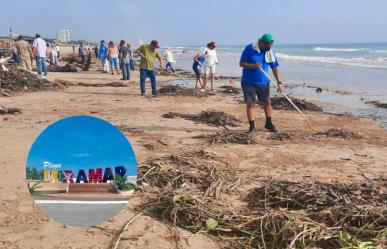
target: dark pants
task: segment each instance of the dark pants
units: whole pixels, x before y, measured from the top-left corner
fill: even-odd
[[[169,71],[175,72],[175,71],[172,66],[172,63],[171,62],[167,62],[166,65],[166,70],[171,70]]]
[[[152,93],[155,94],[156,94],[157,90],[156,73],[154,70],[149,70],[140,68],[140,85],[141,93],[145,93],[145,84],[146,78],[150,78],[152,89]]]
[[[130,80],[130,74],[129,63],[121,63],[121,67],[123,76],[123,80]]]
[[[129,62],[130,68],[130,70],[133,71],[135,70],[134,60],[132,59],[131,58]]]
[[[81,57],[82,61],[82,64],[85,68],[87,64],[88,56],[86,55]]]
[[[198,80],[201,78],[201,73],[200,69],[201,71],[201,66],[198,64],[194,63],[193,65],[193,69],[195,73],[197,81]]]

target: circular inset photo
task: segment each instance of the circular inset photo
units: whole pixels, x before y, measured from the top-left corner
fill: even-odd
[[[116,215],[127,203],[133,193],[137,178],[137,161],[132,146],[118,128],[99,118],[87,116],[73,116],[58,121],[48,127],[38,136],[29,152],[26,165],[26,179],[29,192],[37,205],[50,217],[61,223],[72,226],[83,227],[91,226],[100,224]]]

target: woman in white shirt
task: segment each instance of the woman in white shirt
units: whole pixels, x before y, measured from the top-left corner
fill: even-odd
[[[216,66],[218,63],[217,54],[215,48],[216,48],[216,44],[215,42],[211,42],[207,44],[207,48],[204,53],[205,60],[204,69],[203,89],[205,89],[208,78],[208,76],[210,76],[211,84],[211,93],[215,95],[215,78]]]

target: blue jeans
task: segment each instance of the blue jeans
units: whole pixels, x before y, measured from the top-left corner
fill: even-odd
[[[156,73],[154,70],[149,70],[140,68],[140,85],[141,93],[145,93],[145,82],[147,77],[149,77],[151,82],[152,90],[152,94],[156,94],[157,90]]]
[[[123,76],[123,80],[130,80],[130,76],[129,63],[121,63],[121,67]]]
[[[45,62],[45,58],[43,57],[38,57],[34,58],[36,59],[37,70],[39,75],[42,75],[42,73],[45,75],[47,75],[47,67]]]
[[[166,65],[166,70],[171,70],[169,71],[175,72],[175,71],[172,66],[172,63],[171,62],[167,62]]]
[[[130,68],[130,70],[133,71],[135,70],[134,60],[132,59],[131,58],[129,62]]]

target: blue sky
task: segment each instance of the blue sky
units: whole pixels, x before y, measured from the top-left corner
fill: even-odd
[[[31,34],[38,32],[47,37],[54,37],[58,28],[70,28],[73,39],[83,39],[97,41],[101,39],[110,40],[119,40],[123,38],[133,43],[137,43],[140,39],[146,42],[152,39],[158,39],[162,45],[198,45],[205,44],[211,40],[216,40],[218,44],[237,45],[255,40],[259,34],[270,32],[274,34],[278,43],[341,43],[364,42],[387,42],[387,35],[385,31],[387,23],[387,0],[323,0],[315,1],[307,0],[275,1],[247,0],[236,1],[206,0],[185,1],[177,0],[117,0],[113,1],[99,0],[42,0],[38,1],[20,0],[16,1],[2,1],[1,5],[2,13],[0,17],[0,34],[7,34],[11,26],[16,33]]]
[[[61,164],[61,170],[73,169],[76,176],[79,169],[84,169],[87,173],[90,168],[101,168],[112,167],[113,171],[115,166],[125,166],[127,170],[127,175],[137,175],[137,163],[134,152],[130,144],[122,133],[118,129],[107,122],[98,118],[83,116],[75,116],[58,121],[51,125],[41,133],[35,141],[29,153],[27,161],[27,166],[34,166],[43,169],[43,162],[47,161],[56,164]]]

